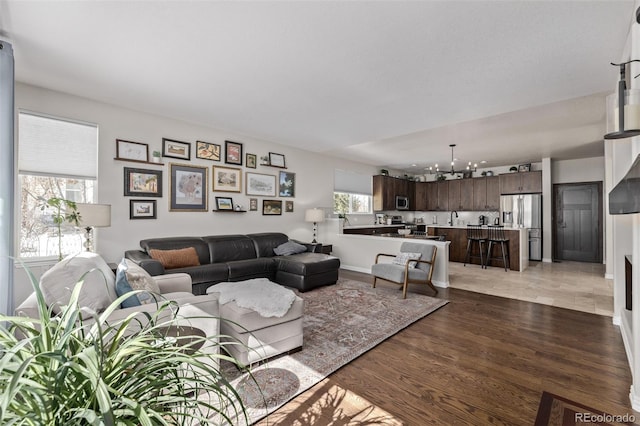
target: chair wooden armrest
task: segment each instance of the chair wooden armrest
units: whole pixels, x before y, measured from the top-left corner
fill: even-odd
[[[376,256],[375,260],[375,264],[377,264],[379,259],[379,257],[383,256],[388,257],[396,257],[396,255],[383,253],[378,253]]]

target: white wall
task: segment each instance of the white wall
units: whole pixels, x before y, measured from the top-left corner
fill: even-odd
[[[570,160],[556,160],[552,161],[552,184],[568,183],[587,182],[605,181],[605,162],[604,157],[594,157],[592,158]]]
[[[96,123],[99,129],[99,175],[98,202],[112,205],[112,227],[96,229],[97,249],[109,263],[121,260],[125,250],[138,248],[141,238],[187,235],[241,234],[256,232],[284,232],[293,238],[312,240],[312,225],[304,222],[304,210],[311,207],[331,207],[333,203],[334,169],[350,170],[364,174],[375,174],[378,170],[371,166],[311,152],[222,130],[125,109],[87,99],[24,84],[16,84],[16,108],[78,120]],[[248,207],[250,197],[244,195],[244,174],[243,179],[243,193],[208,193],[208,212],[169,212],[169,162],[182,163],[209,167],[209,188],[211,188],[212,165],[225,166],[224,162],[214,162],[195,158],[194,147],[196,139],[223,145],[226,139],[244,143],[244,153],[254,153],[259,157],[274,152],[285,154],[288,172],[296,173],[296,193],[293,213],[283,212],[282,216],[263,216],[260,210],[263,197],[259,197],[259,211],[243,213],[213,213],[216,195],[232,197],[234,202]],[[129,220],[129,201],[132,197],[123,197],[124,167],[158,169],[163,171],[163,198],[157,198],[157,220]],[[164,167],[114,160],[117,138],[149,144],[149,151],[161,150],[163,137],[192,143],[192,161],[164,158]],[[16,287],[15,304],[20,303],[31,291],[24,271],[20,270],[16,275]],[[249,171],[277,176],[279,169],[258,165],[257,169],[242,169]]]

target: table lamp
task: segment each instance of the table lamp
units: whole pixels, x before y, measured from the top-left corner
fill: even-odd
[[[312,243],[317,243],[316,236],[317,238],[317,222],[324,222],[324,210],[317,208],[307,209],[305,212],[305,222],[313,222],[313,239]]]
[[[85,236],[86,240],[84,244],[86,251],[93,251],[93,227],[109,227],[111,223],[111,205],[105,204],[98,204],[76,203],[77,209],[80,216],[79,226],[84,227],[86,232]]]

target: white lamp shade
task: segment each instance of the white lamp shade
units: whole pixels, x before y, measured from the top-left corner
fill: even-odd
[[[322,209],[316,208],[312,208],[314,209],[307,209],[305,212],[305,221],[308,222],[323,222],[324,220],[324,212]]]
[[[111,205],[105,204],[95,204],[77,203],[77,210],[80,215],[79,225],[83,227],[109,227],[111,224]]]

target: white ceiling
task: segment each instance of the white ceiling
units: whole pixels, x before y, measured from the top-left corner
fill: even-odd
[[[603,154],[602,136],[605,132],[605,94],[614,91],[618,70],[608,63],[620,60],[634,14],[634,0],[578,1],[268,1],[244,2],[180,1],[34,1],[0,0],[0,37],[13,43],[17,80],[142,111],[199,123],[257,138],[366,162],[378,166],[420,171],[425,165],[450,162],[450,143],[457,143],[455,154],[462,161],[488,160],[487,167],[536,161],[544,157],[559,159],[592,157]]]

